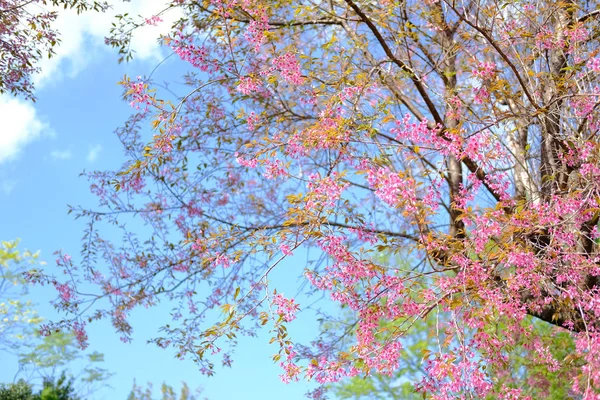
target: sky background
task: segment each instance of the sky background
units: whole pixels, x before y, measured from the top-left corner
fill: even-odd
[[[148,75],[170,53],[157,45],[156,39],[161,32],[166,32],[178,15],[163,15],[164,22],[157,27],[143,27],[131,42],[137,54],[133,62],[118,65],[117,51],[104,45],[104,38],[108,33],[113,15],[124,12],[149,17],[161,10],[161,0],[132,0],[105,14],[90,13],[78,16],[68,11],[61,11],[56,27],[61,33],[62,42],[55,58],[41,62],[42,73],[35,77],[37,102],[33,103],[6,95],[0,96],[0,119],[2,123],[0,138],[0,240],[21,239],[20,249],[40,250],[40,259],[47,262],[50,269],[54,264],[54,252],[61,249],[77,258],[85,221],[76,221],[67,214],[67,205],[95,206],[97,200],[89,193],[88,182],[79,176],[82,171],[116,169],[123,161],[121,146],[113,132],[133,111],[127,103],[121,100],[122,89],[117,83],[126,74],[132,77]],[[134,330],[134,342],[130,344],[121,343],[108,321],[92,324],[88,329],[90,350],[100,351],[106,357],[103,367],[115,375],[94,395],[92,399],[126,399],[135,378],[140,385],[150,381],[158,388],[163,381],[178,389],[184,380],[191,388],[202,387],[204,396],[211,400],[244,399],[301,399],[314,385],[303,382],[284,385],[278,377],[282,370],[269,359],[278,349],[268,343],[270,336],[265,330],[258,338],[240,340],[232,369],[218,369],[215,378],[203,377],[192,362],[175,360],[172,350],[163,350],[145,342],[158,334],[156,330],[168,315],[164,307],[134,312],[131,319]],[[47,288],[34,287],[30,294],[41,316],[55,320],[61,318],[48,303],[56,294]],[[317,326],[313,315],[302,315],[289,326],[292,338],[305,340],[315,337]],[[181,75],[183,65],[174,57],[170,57],[155,73],[155,80],[176,81]],[[17,368],[16,358],[0,352],[0,382],[12,382]],[[287,277],[283,271],[277,279],[293,284],[296,277]],[[302,262],[302,257],[293,257],[288,263]],[[72,365],[71,372],[76,373],[77,365]]]

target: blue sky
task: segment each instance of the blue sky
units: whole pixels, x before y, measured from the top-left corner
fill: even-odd
[[[84,170],[116,169],[123,161],[120,145],[113,132],[133,110],[121,99],[122,90],[116,83],[126,74],[131,76],[146,75],[169,53],[155,44],[161,27],[149,29],[134,38],[133,45],[139,55],[133,63],[117,65],[117,52],[103,45],[103,36],[108,32],[111,16],[87,15],[77,17],[70,13],[62,12],[57,24],[63,39],[56,58],[42,63],[43,73],[36,77],[38,100],[35,104],[8,96],[0,96],[0,117],[3,127],[0,136],[0,204],[2,212],[0,231],[0,240],[21,239],[21,249],[40,250],[41,258],[52,268],[54,261],[53,251],[61,249],[77,258],[84,221],[76,221],[67,214],[67,204],[92,206],[96,199],[89,193],[87,180],[78,176]],[[181,381],[186,381],[191,388],[204,387],[203,395],[212,400],[243,399],[300,399],[314,385],[303,382],[286,385],[279,381],[280,369],[270,359],[277,347],[268,345],[268,331],[257,338],[241,340],[235,355],[233,369],[218,370],[216,377],[208,378],[200,375],[193,363],[174,359],[172,352],[146,344],[146,340],[156,335],[156,330],[168,314],[159,308],[135,312],[132,317],[136,340],[131,344],[122,344],[107,321],[90,326],[90,349],[104,353],[106,361],[104,367],[115,374],[108,383],[112,388],[103,388],[94,395],[93,399],[126,399],[135,378],[140,385],[150,381],[157,387],[163,382],[179,387]],[[50,289],[37,287],[30,292],[31,299],[37,303],[40,315],[50,319],[60,318],[48,303],[55,295]],[[148,16],[160,9],[161,0],[137,0],[125,4],[117,11]],[[292,337],[308,339],[316,333],[315,320],[306,314],[290,325]],[[16,359],[0,353],[0,382],[12,381],[17,367]],[[172,56],[159,70],[157,77],[178,78],[183,66]],[[164,17],[163,30],[176,15]],[[302,262],[302,257],[294,257],[290,262]]]

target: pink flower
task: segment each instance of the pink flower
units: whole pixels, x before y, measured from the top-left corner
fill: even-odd
[[[59,295],[63,302],[68,303],[73,299],[73,292],[71,288],[71,287],[66,284],[61,284],[57,282],[54,285],[58,291]]]
[[[587,40],[589,36],[589,32],[588,31],[585,27],[581,26],[575,26],[575,27],[567,31],[567,36],[568,36],[571,43],[573,43],[582,42]]]
[[[263,176],[267,179],[275,179],[276,177],[285,175],[286,171],[281,160],[277,159],[273,161],[267,159],[265,162],[266,170]]]
[[[74,322],[72,327],[77,341],[82,349],[85,349],[88,345],[87,341],[89,339],[85,330],[85,323],[77,321],[75,322]]]
[[[277,313],[282,317],[285,322],[289,322],[293,321],[296,317],[296,313],[299,309],[300,305],[296,303],[294,299],[287,299],[280,294],[275,293],[272,299],[272,304],[277,306]]]
[[[461,118],[462,110],[462,102],[458,96],[453,96],[447,100],[448,106],[446,113],[446,115],[450,118],[455,119],[459,119]]]
[[[321,179],[318,174],[313,174],[309,176],[308,188],[311,192],[310,200],[306,203],[306,209],[310,209],[319,205],[327,207],[333,207],[335,204],[341,197],[342,192],[350,185],[346,183],[338,183],[338,174],[334,173],[332,175]]]
[[[286,53],[278,57],[273,60],[273,64],[275,67],[281,74],[285,81],[291,84],[295,85],[299,85],[303,83],[304,79],[301,75],[300,70],[300,66],[294,54],[290,53]]]
[[[145,22],[147,25],[156,26],[161,22],[163,21],[158,15],[154,15],[154,16],[145,19]]]
[[[259,51],[261,46],[265,41],[265,32],[269,30],[268,17],[263,10],[261,17],[257,19],[252,20],[247,26],[244,36],[253,46],[255,52]]]
[[[347,100],[351,100],[353,99],[360,93],[361,87],[355,86],[351,86],[353,87],[345,87],[339,95],[341,101]]]
[[[229,268],[231,266],[232,262],[230,258],[225,255],[221,254],[220,254],[215,258],[214,262],[216,266],[221,266],[225,269]]]
[[[236,163],[237,161],[240,165],[245,166],[251,168],[255,168],[259,162],[255,159],[251,159],[249,160],[245,158],[237,152],[235,152],[234,156],[235,156]]]
[[[128,88],[127,97],[132,99],[130,102],[130,106],[136,109],[140,110],[140,105],[144,105],[143,111],[148,111],[148,106],[152,104],[152,98],[147,92],[148,88],[148,84],[144,82],[140,76],[137,77],[137,82],[126,82],[125,84]]]
[[[417,200],[414,183],[410,178],[404,178],[387,168],[380,167],[376,170],[368,170],[368,181],[370,185],[376,189],[375,194],[382,200],[389,205],[393,207],[403,206],[406,213],[414,213],[417,209]]]
[[[245,95],[247,95],[253,92],[259,91],[260,87],[259,81],[257,79],[250,77],[241,77],[240,79],[240,83],[237,88],[236,90],[240,92]]]
[[[600,58],[592,58],[588,61],[587,66],[589,68],[595,72],[600,72]]]
[[[181,32],[176,32],[173,36],[173,38],[167,39],[168,43],[175,53],[179,55],[182,60],[188,62],[202,71],[207,72],[211,72],[217,68],[217,65],[214,60],[209,59],[209,55],[207,49],[203,46],[196,46],[190,39],[185,37]]]
[[[480,88],[475,88],[473,89],[474,97],[474,102],[477,104],[482,104],[486,103],[489,99],[489,93],[485,87],[478,87]]]
[[[293,253],[290,248],[287,244],[281,244],[280,247],[281,252],[286,256],[290,256],[294,254]]]
[[[247,129],[250,131],[254,131],[256,127],[256,123],[258,122],[260,118],[253,112],[252,112],[248,115],[247,120]]]
[[[479,62],[477,68],[472,70],[473,75],[484,80],[488,80],[493,78],[496,74],[496,64],[492,62]]]

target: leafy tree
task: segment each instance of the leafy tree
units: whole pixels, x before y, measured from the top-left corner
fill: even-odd
[[[69,377],[63,372],[56,380],[49,378],[44,379],[43,387],[39,393],[33,397],[33,400],[81,400],[81,398],[75,394],[74,379]]]
[[[49,379],[45,379],[42,387],[38,393],[34,393],[32,385],[20,379],[16,384],[10,384],[8,385],[0,384],[0,400],[80,400],[82,399],[74,394],[73,380],[67,378],[64,372],[56,381]]]
[[[57,306],[72,316],[56,326],[72,326],[84,344],[86,322],[108,317],[126,342],[133,334],[127,317],[135,307],[150,307],[166,297],[175,307],[155,343],[197,361],[203,372],[212,373],[215,356],[230,364],[227,344],[235,345],[237,334],[252,334],[263,324],[271,328],[286,382],[305,376],[324,384],[349,376],[374,373],[394,374],[402,356],[401,340],[430,315],[440,316],[431,335],[436,348],[427,355],[419,391],[434,398],[526,398],[522,374],[511,378],[509,356],[521,347],[541,371],[565,371],[565,389],[574,396],[592,398],[600,392],[599,209],[600,187],[599,98],[600,76],[598,2],[495,0],[367,1],[172,0],[164,12],[178,8],[185,16],[162,41],[191,66],[184,93],[163,92],[148,78],[124,79],[125,97],[138,111],[117,131],[127,158],[121,170],[89,173],[100,209],[73,208],[75,215],[89,219],[79,263],[63,253],[57,265],[69,274],[58,287]],[[287,256],[309,249],[319,255],[294,271],[306,279],[308,292],[322,294],[358,313],[353,345],[340,349],[340,336],[322,335],[304,346],[291,340],[287,328],[308,301],[283,295],[269,278]],[[572,353],[562,359],[532,324],[523,322],[531,316],[549,325],[553,337],[564,331],[575,343]],[[141,22],[126,18],[108,42],[127,52],[129,33]],[[377,253],[402,254],[411,265],[401,267],[377,262]],[[100,299],[112,305],[81,316],[83,303]],[[78,280],[87,280],[99,288],[93,295],[78,289]],[[112,227],[122,228],[122,240],[109,240]],[[53,276],[39,276],[40,281],[57,282]],[[149,19],[159,24],[160,16],[142,16]],[[544,382],[527,381],[541,390]],[[225,316],[215,320],[218,307]]]
[[[43,378],[43,384],[49,397],[54,392],[62,400],[67,396],[76,400],[73,391],[74,377],[67,377],[65,371],[71,362],[85,357],[89,362],[76,377],[82,382],[80,391],[92,392],[96,383],[107,380],[111,374],[105,369],[97,365],[104,361],[102,353],[94,352],[84,355],[77,345],[74,333],[56,332],[42,337],[37,329],[43,321],[30,301],[21,299],[27,298],[29,287],[28,278],[37,270],[31,268],[36,264],[42,265],[45,263],[37,261],[38,255],[27,251],[19,252],[18,241],[4,242],[0,246],[0,351],[6,351],[18,356],[18,369],[15,376],[24,376],[29,383],[39,377]],[[22,393],[20,383],[10,389],[10,393]]]
[[[200,396],[201,390],[199,389],[192,393],[186,383],[184,383],[178,396],[173,388],[173,387],[164,383],[161,386],[161,396],[159,400],[200,400]],[[139,386],[134,382],[132,390],[127,399],[128,400],[152,400],[156,398],[153,395],[152,385],[149,383],[145,389]]]
[[[22,349],[19,355],[19,364],[29,368],[29,376],[40,375],[45,381],[52,382],[58,376],[58,382],[66,382],[63,376],[71,363],[77,360],[86,360],[87,364],[74,376],[68,375],[70,386],[75,381],[81,382],[77,385],[79,392],[90,394],[97,390],[97,384],[107,381],[113,375],[109,371],[99,366],[104,362],[104,354],[95,351],[84,355],[78,345],[74,333],[53,332],[49,335],[44,337],[28,349]]]
[[[32,387],[27,383],[23,380],[19,380],[16,384],[12,384],[6,385],[0,383],[0,400],[31,400],[33,395]]]
[[[30,301],[21,301],[28,294],[28,287],[23,273],[29,270],[36,261],[38,255],[27,251],[21,252],[17,249],[18,241],[7,242],[5,241],[0,244],[0,350],[16,353],[26,343],[24,339],[35,335],[35,329],[42,321]]]
[[[44,378],[42,387],[34,394],[33,385],[21,379],[16,383],[8,384],[0,384],[0,400],[82,400],[82,397],[77,394],[75,380],[73,377],[68,377],[66,373],[62,372],[57,378],[48,377]]]

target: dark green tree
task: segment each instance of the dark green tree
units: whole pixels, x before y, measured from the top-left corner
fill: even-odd
[[[55,380],[51,378],[44,380],[43,387],[41,391],[38,394],[34,395],[32,400],[82,400],[75,392],[75,386],[74,388],[75,379],[67,376],[68,375],[64,372]]]
[[[16,383],[8,384],[8,385],[0,383],[0,400],[31,400],[33,396],[33,391],[31,385],[23,380],[20,380]]]
[[[63,372],[58,379],[45,379],[42,387],[38,392],[34,393],[32,384],[22,380],[12,384],[0,384],[0,400],[83,400],[75,392],[74,383],[74,379],[69,377]]]

